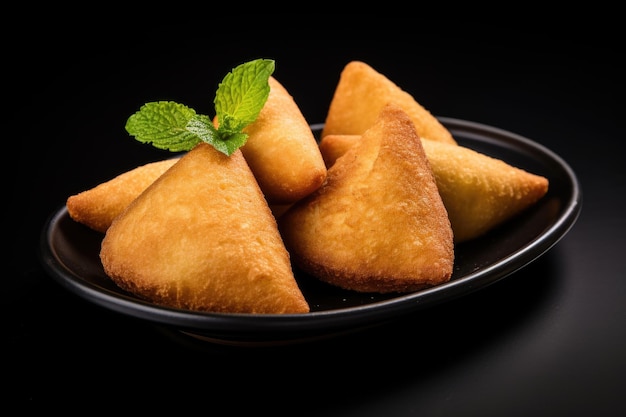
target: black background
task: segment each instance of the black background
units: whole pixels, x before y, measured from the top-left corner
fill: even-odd
[[[36,406],[61,410],[109,407],[129,410],[199,410],[204,413],[266,412],[275,415],[482,415],[618,415],[626,411],[623,395],[626,367],[625,182],[623,147],[624,82],[623,49],[616,32],[589,32],[578,27],[540,33],[531,24],[518,29],[504,24],[462,24],[454,21],[380,20],[318,16],[312,21],[259,14],[259,25],[232,20],[233,29],[224,33],[211,24],[173,29],[166,19],[146,29],[128,30],[111,21],[104,26],[58,24],[39,32],[33,41],[8,46],[5,113],[5,184],[11,191],[5,203],[5,259],[8,263],[1,291],[5,388],[1,395],[25,410]],[[142,321],[111,312],[69,293],[45,274],[37,258],[40,233],[48,216],[64,204],[67,196],[93,186],[139,164],[161,158],[163,154],[131,140],[123,129],[126,119],[148,100],[176,100],[211,116],[216,85],[233,66],[256,57],[276,59],[275,77],[289,90],[310,123],[323,122],[341,69],[351,60],[363,60],[408,91],[433,114],[484,123],[528,137],[559,154],[576,171],[583,193],[583,208],[577,223],[553,249],[524,269],[474,294],[404,317],[388,325],[347,336],[308,344],[273,348],[232,347],[195,343]]]

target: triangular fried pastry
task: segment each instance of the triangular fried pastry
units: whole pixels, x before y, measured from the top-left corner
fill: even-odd
[[[440,143],[424,139],[422,143],[436,180],[439,191],[449,216],[454,234],[455,243],[461,243],[481,236],[497,226],[514,217],[535,203],[547,193],[549,185],[548,178],[514,167],[499,159],[488,156],[463,146]],[[360,140],[360,135],[328,135],[322,139],[319,146],[328,167]]]
[[[71,196],[66,201],[66,207],[70,216],[73,220],[83,224],[94,230],[104,233],[108,228],[115,217],[121,213],[138,195],[163,173],[173,165],[178,159],[174,158],[146,164],[130,170],[92,188]]]
[[[355,145],[329,169],[326,182],[312,194],[290,207],[278,220],[283,239],[295,265],[318,279],[342,288],[362,292],[408,292],[443,283],[451,278],[454,259],[452,229],[428,162],[412,121],[400,107],[391,104],[383,108],[378,118]]]
[[[279,233],[276,222],[256,181],[240,150],[228,157],[203,141],[186,154],[142,193],[116,218],[108,229],[102,242],[100,256],[105,272],[119,287],[156,304],[177,308],[202,311],[240,313],[307,313],[309,306],[298,286],[292,271],[289,256]]]
[[[502,160],[483,154],[466,147],[449,145],[423,139],[423,147],[430,162],[453,228],[456,243],[467,241],[483,235],[497,226],[516,216],[535,203],[547,193],[549,185],[547,178],[510,165]]]
[[[311,193],[321,185],[326,176],[326,168],[311,128],[291,95],[273,76],[268,79],[270,87],[269,96],[256,120],[245,128],[244,132],[249,134],[247,142],[241,149],[269,204],[287,204],[292,203]]]
[[[370,127],[384,106],[390,102],[394,102],[406,112],[414,123],[419,136],[446,143],[456,144],[455,140],[446,127],[426,109],[410,94],[402,89],[388,78],[365,63],[360,61],[351,61],[343,69],[330,104],[321,137],[331,134],[361,134]]]

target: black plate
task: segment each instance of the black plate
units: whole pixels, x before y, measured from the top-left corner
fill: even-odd
[[[580,213],[582,200],[581,190],[574,172],[559,156],[539,144],[513,133],[485,125],[451,118],[439,118],[460,144],[548,178],[549,190],[543,199],[524,213],[481,238],[455,246],[455,270],[449,282],[432,288],[404,295],[365,294],[339,289],[320,282],[296,270],[295,274],[304,295],[311,307],[311,313],[271,315],[208,313],[165,308],[141,300],[117,287],[105,274],[99,259],[100,245],[103,235],[73,221],[64,206],[51,215],[43,230],[41,238],[41,259],[45,268],[56,281],[74,293],[96,304],[121,313],[171,327],[204,340],[229,344],[262,345],[301,342],[361,329],[386,322],[407,313],[453,299],[484,287],[506,277],[541,256],[560,240],[572,227]],[[322,124],[311,126],[317,134],[321,131]]]

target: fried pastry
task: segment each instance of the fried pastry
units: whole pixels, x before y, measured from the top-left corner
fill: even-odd
[[[290,207],[278,220],[283,239],[296,266],[320,280],[345,289],[376,293],[408,292],[443,283],[450,279],[454,264],[453,235],[447,213],[437,189],[434,177],[414,126],[408,115],[398,105],[390,104],[382,109],[378,118],[355,145],[329,169],[327,179],[319,189]]]
[[[448,213],[454,234],[455,243],[461,243],[481,236],[497,226],[514,217],[535,203],[547,193],[549,185],[548,178],[514,167],[499,159],[488,156],[463,146],[447,144],[423,139],[422,143],[436,180],[438,189]],[[328,135],[321,140],[320,149],[326,162],[329,167],[352,146],[360,140],[359,135]]]
[[[331,134],[362,134],[375,120],[383,107],[390,102],[394,102],[405,111],[413,122],[419,136],[446,143],[456,144],[455,140],[446,127],[426,109],[410,94],[402,89],[388,78],[365,63],[360,61],[351,61],[343,69],[331,101],[322,133],[322,137]]]
[[[83,224],[94,230],[104,233],[108,228],[115,217],[121,213],[137,196],[155,180],[178,160],[174,158],[146,164],[123,173],[110,180],[89,189],[68,197],[66,201],[66,207],[70,216],[73,220]]]
[[[549,179],[513,166],[503,161],[462,146],[453,146],[423,139],[424,149],[433,169],[439,190],[451,221],[457,243],[480,237],[497,226],[514,217],[535,203],[548,192]]]
[[[321,185],[326,176],[326,168],[311,128],[291,95],[273,76],[268,79],[270,87],[269,96],[256,120],[245,128],[244,132],[249,134],[247,142],[241,149],[267,200],[271,204],[283,205],[292,203],[311,193]]]
[[[250,169],[239,149],[229,157],[203,141],[186,154],[147,188],[112,222],[103,239],[100,256],[106,274],[121,288],[143,299],[168,307],[202,311],[238,313],[305,313],[309,311],[309,306],[298,286],[292,271],[289,256],[279,233],[276,222]]]

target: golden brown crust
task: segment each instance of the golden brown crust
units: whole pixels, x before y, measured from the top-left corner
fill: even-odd
[[[250,135],[247,142],[241,149],[265,196],[270,204],[287,204],[292,203],[309,194],[319,187],[326,177],[326,168],[311,128],[291,95],[273,76],[269,78],[270,94],[257,119],[243,130]]]
[[[335,163],[336,159],[343,155],[345,153],[361,139],[361,135],[335,134],[332,134],[322,137],[319,143],[319,147],[326,165],[328,169]]]
[[[353,147],[329,169],[326,182],[314,193],[293,205],[279,220],[280,230],[294,262],[305,271],[324,281],[343,288],[364,292],[408,292],[448,281],[451,277],[454,259],[452,230],[442,201],[438,193],[434,178],[413,124],[404,111],[394,105],[388,105],[382,110],[378,119],[363,135],[357,146]]]
[[[331,134],[361,134],[373,124],[383,107],[390,102],[394,102],[404,110],[413,122],[419,136],[446,143],[456,144],[455,140],[447,129],[409,93],[403,90],[384,75],[378,72],[366,63],[358,61],[351,61],[344,68],[341,74],[332,99],[321,137]]]
[[[499,159],[493,158],[462,146],[447,144],[423,139],[422,144],[433,171],[439,191],[449,216],[456,244],[479,237],[533,205],[547,193],[549,185],[547,178],[512,166]],[[333,162],[361,139],[358,135],[328,135],[321,140],[320,147],[329,168]]]
[[[115,217],[121,213],[137,196],[155,180],[175,163],[177,159],[170,159],[146,164],[121,174],[114,178],[89,189],[69,197],[65,203],[69,214],[72,219],[89,227],[94,230],[104,233],[108,228]]]
[[[534,204],[547,193],[549,185],[548,178],[534,174],[508,164],[503,161],[461,146],[455,146],[424,140],[423,145],[432,167],[441,196],[447,209],[454,232],[456,243],[464,242],[481,236]]]
[[[103,240],[100,255],[106,273],[120,287],[140,297],[158,304],[184,309],[219,312],[262,313],[304,313],[309,311],[309,307],[295,280],[287,251],[284,246],[274,218],[240,150],[228,157],[205,143],[200,143],[154,182],[115,219],[107,231]]]

